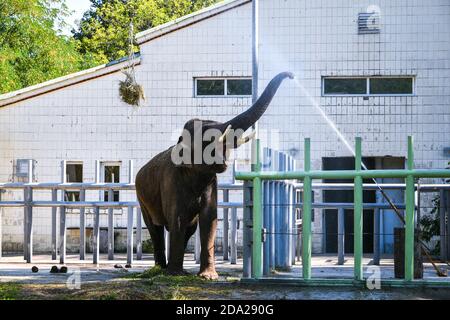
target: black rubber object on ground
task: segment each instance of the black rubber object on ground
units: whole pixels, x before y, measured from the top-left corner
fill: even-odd
[[[33,266],[31,269],[31,270],[33,273],[37,273],[39,270],[37,266]]]
[[[62,266],[60,269],[60,273],[67,273],[68,269],[66,266]]]
[[[52,266],[50,272],[51,273],[59,273],[59,270],[57,266]]]

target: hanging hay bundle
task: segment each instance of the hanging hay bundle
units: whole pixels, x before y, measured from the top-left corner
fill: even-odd
[[[128,64],[127,68],[123,70],[126,79],[119,82],[119,94],[123,102],[136,107],[140,106],[141,101],[145,101],[145,96],[143,87],[137,83],[135,76],[135,57],[133,49],[134,31],[133,25],[132,21],[130,24],[129,41],[129,51]]]
[[[119,93],[121,98],[123,102],[133,106],[139,106],[142,100],[145,101],[145,96],[144,91],[142,86],[136,82],[134,75],[134,71],[132,67],[131,70],[124,70],[123,72],[126,76],[125,80],[121,80],[119,83]]]

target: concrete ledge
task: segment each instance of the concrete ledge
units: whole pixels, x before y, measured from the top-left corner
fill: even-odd
[[[242,278],[240,283],[247,284],[274,284],[294,286],[305,287],[317,286],[330,287],[353,287],[366,288],[366,281],[361,281],[350,279],[310,279],[308,280],[296,278],[273,278],[263,278],[259,279],[249,278]],[[403,288],[407,287],[412,288],[450,288],[450,281],[422,280],[407,281],[399,279],[387,279],[385,280],[381,280],[381,287],[390,287]]]

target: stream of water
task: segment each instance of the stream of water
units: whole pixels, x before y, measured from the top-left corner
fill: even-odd
[[[346,138],[339,129],[336,124],[328,115],[323,109],[320,105],[309,93],[306,89],[300,82],[297,77],[293,79],[295,83],[302,93],[309,101],[319,113],[325,121],[336,134],[341,141],[343,142],[346,147],[352,154],[354,156],[356,155],[354,149]],[[375,184],[383,197],[401,220],[403,221],[403,218],[400,213],[398,209],[388,195],[384,191],[378,183],[375,178],[370,178]],[[369,170],[362,160],[361,165],[364,170]]]

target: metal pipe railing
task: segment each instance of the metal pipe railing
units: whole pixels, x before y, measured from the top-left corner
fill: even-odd
[[[311,247],[312,233],[311,228],[312,194],[312,179],[353,179],[354,197],[353,207],[354,213],[354,278],[359,281],[363,280],[362,259],[362,214],[364,206],[362,194],[364,189],[363,178],[405,178],[405,193],[406,197],[405,206],[405,281],[412,281],[414,277],[414,242],[415,184],[414,178],[450,178],[450,169],[414,169],[413,138],[408,136],[408,146],[407,169],[403,170],[394,169],[390,170],[362,170],[361,165],[362,156],[361,145],[361,139],[357,136],[355,152],[355,170],[310,171],[311,164],[310,143],[310,138],[305,138],[304,157],[305,167],[303,171],[277,172],[261,171],[259,160],[259,141],[255,142],[257,161],[252,172],[236,172],[236,179],[243,180],[246,185],[244,189],[244,205],[252,201],[253,214],[248,211],[244,219],[248,220],[244,227],[251,230],[253,237],[245,242],[251,249],[251,257],[245,256],[250,251],[244,251],[244,277],[250,276],[256,279],[261,278],[261,256],[262,252],[261,233],[262,229],[260,221],[262,214],[261,191],[262,180],[290,180],[299,179],[303,180],[303,197],[302,242],[303,250],[302,254],[303,272],[303,279],[307,280],[311,279]],[[251,188],[253,193],[246,192],[245,188]],[[244,229],[244,235],[249,233]],[[381,185],[375,186],[379,190]],[[248,196],[252,193],[252,199]]]
[[[132,263],[133,257],[133,239],[134,219],[136,219],[136,255],[138,260],[142,259],[142,215],[137,201],[114,201],[114,191],[132,191],[136,189],[133,180],[133,163],[130,159],[129,168],[129,181],[125,183],[100,183],[100,162],[96,161],[95,183],[67,183],[65,173],[66,163],[62,160],[62,183],[32,183],[33,171],[32,160],[29,160],[28,182],[18,183],[0,183],[0,190],[23,190],[24,196],[22,201],[0,201],[0,208],[24,208],[24,258],[28,263],[32,262],[33,234],[33,208],[52,208],[51,244],[52,260],[56,260],[58,251],[60,256],[60,263],[64,263],[66,255],[66,229],[67,208],[73,208],[80,209],[80,260],[85,260],[86,238],[85,234],[86,224],[86,208],[94,208],[93,219],[93,263],[99,263],[100,209],[108,209],[108,260],[114,260],[114,219],[113,210],[119,208],[127,208],[127,263]],[[231,262],[236,264],[237,232],[237,209],[242,207],[242,202],[230,202],[226,201],[218,202],[218,208],[231,209],[231,236]],[[86,201],[86,190],[91,191],[106,191],[107,201]],[[51,200],[47,201],[41,200],[33,200],[33,194],[35,190],[51,190]],[[230,183],[220,183],[217,188],[227,193],[231,190],[242,190],[242,184]],[[64,196],[64,191],[80,191],[79,201],[65,201]],[[60,240],[58,245],[56,222],[58,207],[60,216],[59,236]],[[196,241],[196,251],[199,250],[199,241]],[[58,200],[58,191],[61,191],[61,200]]]
[[[97,176],[95,183],[66,183],[64,177],[62,183],[32,183],[32,167],[28,183],[0,183],[0,189],[9,189],[24,190],[24,201],[0,201],[0,208],[11,207],[24,208],[24,258],[31,263],[32,255],[32,208],[52,208],[52,259],[56,259],[57,254],[56,231],[56,220],[57,208],[60,207],[60,239],[59,250],[61,254],[60,262],[64,264],[65,252],[66,218],[67,208],[80,208],[80,259],[85,260],[85,208],[94,208],[94,261],[98,261],[98,251],[99,221],[99,208],[105,208],[110,212],[116,208],[127,208],[129,212],[137,208],[136,215],[136,225],[138,229],[136,235],[137,260],[142,259],[142,234],[141,215],[138,202],[134,201],[112,201],[111,192],[118,190],[134,190],[135,186],[131,178],[128,183],[100,183]],[[309,175],[309,169],[310,147],[308,138],[305,142],[305,172],[293,172],[292,176],[303,176],[303,183],[289,183],[295,189],[304,191],[304,200],[298,203],[287,202],[290,207],[303,209],[302,232],[303,275],[307,280],[311,276],[307,258],[311,256],[311,225],[307,223],[311,218],[311,212],[312,208],[333,209],[355,209],[355,203],[331,203],[313,202],[312,198],[307,196],[313,189],[330,190],[368,190],[379,189],[376,184],[364,184],[344,183],[313,183],[312,180],[315,175]],[[231,263],[236,263],[237,249],[236,243],[237,227],[237,208],[243,207],[243,203],[227,201],[226,195],[231,190],[241,190],[244,184],[230,183],[220,183],[217,188],[224,191],[224,201],[218,203],[218,207],[226,210],[231,209],[231,226],[224,234],[223,240],[224,260],[228,257],[228,248],[231,248]],[[85,201],[86,190],[108,191],[108,201]],[[71,201],[57,200],[57,191],[75,190],[80,191],[80,201]],[[52,201],[33,201],[32,196],[33,190],[51,190]],[[420,192],[433,192],[450,188],[449,184],[420,184]],[[390,205],[386,203],[361,203],[362,209],[390,209]],[[108,255],[109,259],[113,258],[112,236],[114,227],[108,220]],[[392,183],[378,185],[384,189],[406,189],[407,184]],[[196,260],[199,260],[200,241],[197,233],[195,249]],[[127,244],[127,262],[132,263],[132,250]],[[350,172],[361,174],[381,170],[372,170],[370,171],[346,171],[343,175],[348,176]],[[402,177],[406,172],[414,176],[418,175],[416,170],[408,169],[402,171]],[[133,243],[132,230],[127,231],[127,243]],[[251,245],[256,228],[252,232],[250,243],[244,241],[244,252],[246,252],[245,246]],[[228,224],[229,215],[224,214],[223,225]],[[237,172],[236,177],[250,179],[250,177]],[[407,205],[403,204],[394,204],[400,209],[406,209]],[[252,205],[254,201],[244,200],[247,207]],[[264,176],[267,172],[260,172],[260,179],[265,180]],[[418,185],[410,181],[408,186],[414,188]],[[269,180],[275,180],[274,172],[269,172],[271,174]],[[282,180],[287,172],[282,172],[278,180]],[[450,170],[439,170],[438,172],[448,174]],[[131,222],[129,213],[127,221],[127,229]],[[338,257],[342,257],[344,252],[338,252]],[[231,242],[228,241],[229,237],[229,229],[231,233]],[[374,262],[377,259],[374,252]],[[332,171],[324,171],[328,174]],[[252,222],[248,222],[252,228]],[[277,212],[282,215],[283,211]],[[250,261],[247,256],[246,261]]]

